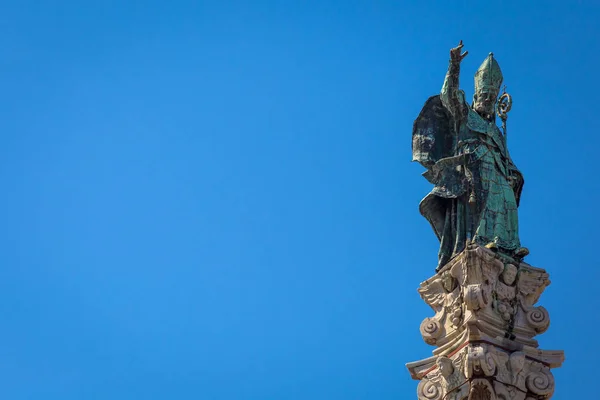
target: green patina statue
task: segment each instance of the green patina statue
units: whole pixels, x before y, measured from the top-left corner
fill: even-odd
[[[506,143],[506,113],[510,110],[511,100],[507,93],[498,98],[503,78],[499,65],[491,53],[484,61],[475,74],[475,93],[472,105],[466,103],[464,91],[459,90],[460,64],[467,52],[462,53],[462,42],[450,51],[450,62],[441,93],[428,99],[414,124],[412,139],[413,161],[417,161],[427,168],[424,176],[435,188],[420,202],[420,212],[431,224],[440,242],[440,246],[437,271],[461,251],[471,241],[512,258],[521,259],[529,253],[527,249],[521,246],[518,231],[518,207],[524,182],[523,176],[511,160]],[[503,121],[504,135],[496,125],[496,112]]]

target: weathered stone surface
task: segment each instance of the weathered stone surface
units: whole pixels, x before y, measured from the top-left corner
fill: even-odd
[[[554,379],[550,369],[560,367],[564,359],[564,352],[539,349],[535,336],[548,329],[550,322],[548,312],[542,307],[536,305],[543,291],[550,283],[548,274],[543,270],[508,257],[502,256],[478,245],[470,245],[434,276],[421,284],[418,290],[421,296],[433,309],[434,314],[423,321],[420,330],[426,343],[436,346],[430,358],[407,364],[412,377],[420,381],[418,388],[418,399],[451,399],[455,400],[494,399],[510,400],[549,399],[554,392]]]

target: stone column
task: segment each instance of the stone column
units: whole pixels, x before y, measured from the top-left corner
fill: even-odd
[[[425,342],[435,347],[432,357],[406,364],[413,379],[419,380],[417,395],[419,400],[530,400],[550,399],[554,391],[554,378],[550,369],[560,367],[564,359],[564,351],[540,350],[534,336],[547,331],[550,322],[547,310],[536,304],[545,288],[550,284],[549,277],[546,271],[511,258],[505,258],[483,247],[471,245],[462,253],[449,262],[439,273],[422,283],[418,290],[422,298],[435,312],[434,316],[426,318],[421,324],[420,331]]]

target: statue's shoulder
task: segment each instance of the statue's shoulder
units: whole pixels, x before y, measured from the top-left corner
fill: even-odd
[[[413,125],[413,132],[421,130],[447,130],[449,126],[449,122],[450,114],[444,106],[440,95],[435,95],[428,98],[415,121]]]
[[[453,146],[453,138],[452,131],[451,116],[442,103],[440,95],[434,95],[427,100],[418,116],[414,122],[412,135],[413,161],[416,161],[427,167],[441,158],[451,155]]]

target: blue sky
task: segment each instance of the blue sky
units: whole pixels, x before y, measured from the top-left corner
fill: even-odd
[[[531,251],[529,263],[549,270],[553,282],[541,299],[553,319],[550,330],[539,339],[543,349],[565,349],[568,361],[556,372],[556,399],[579,398],[588,393],[585,371],[592,366],[587,342],[597,330],[598,232],[598,130],[597,84],[600,67],[600,5],[596,2],[499,2],[242,1],[69,1],[2,2],[0,100],[1,255],[0,282],[0,395],[10,399],[201,399],[206,400],[415,399],[416,382],[411,380],[403,364],[432,354],[419,335],[419,322],[432,313],[415,292],[419,283],[431,275],[436,264],[437,242],[417,204],[430,188],[419,165],[410,163],[411,125],[426,99],[441,89],[451,47],[462,39],[470,55],[463,62],[462,86],[471,97],[475,70],[490,51],[494,51],[515,102],[508,121],[510,153],[526,180],[520,211],[522,241]]]

